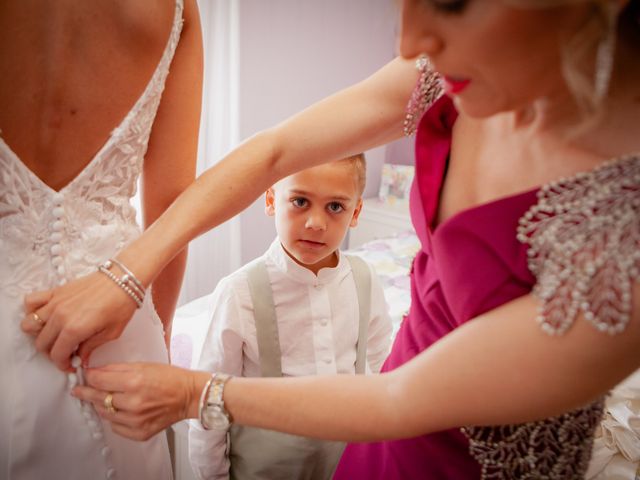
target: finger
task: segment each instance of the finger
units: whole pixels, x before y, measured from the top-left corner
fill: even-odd
[[[58,335],[59,328],[54,318],[53,314],[46,305],[43,309],[38,310],[38,314],[44,319],[46,319],[44,326],[36,335],[35,344],[36,349],[44,354],[49,355],[50,349]]]
[[[49,302],[53,294],[53,290],[47,290],[43,291],[34,292],[24,296],[24,308],[26,315],[40,308]]]
[[[67,324],[66,328],[60,331],[56,338],[53,339],[50,351],[50,359],[61,369],[67,369],[70,362],[70,359],[75,353],[80,343],[90,337],[94,333],[84,328],[71,328],[69,324]]]
[[[100,390],[85,386],[75,386],[71,393],[73,396],[85,402],[91,402],[98,413],[111,420],[115,412],[108,411],[105,405],[105,398],[111,393],[112,397],[111,404],[115,409],[117,413],[130,411],[129,407],[131,403],[125,394],[109,392]]]
[[[26,333],[32,336],[37,336],[44,327],[46,320],[45,313],[41,310],[39,311],[34,311],[30,313],[22,320],[20,325],[22,330]]]
[[[105,343],[112,340],[108,335],[107,331],[103,329],[103,331],[94,335],[90,337],[85,341],[80,344],[77,351],[77,355],[79,355],[82,360],[82,365],[88,365],[91,354],[94,350]]]
[[[98,390],[114,392],[126,392],[130,384],[131,372],[113,371],[105,369],[85,369],[85,380],[88,385]]]

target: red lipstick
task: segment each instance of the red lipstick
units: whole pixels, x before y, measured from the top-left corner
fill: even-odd
[[[443,76],[443,86],[446,93],[451,94],[458,94],[462,92],[469,84],[471,80],[469,79],[458,79],[453,77]]]

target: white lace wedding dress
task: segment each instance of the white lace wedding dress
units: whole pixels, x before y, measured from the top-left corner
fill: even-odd
[[[171,61],[180,37],[182,22],[182,0],[177,0],[174,21],[169,40],[158,65],[144,92],[122,122],[112,133],[102,148],[78,176],[57,193],[29,170],[4,141],[0,138],[0,320],[0,479],[38,480],[47,479],[82,480],[110,478],[129,479],[170,479],[172,475],[166,437],[163,432],[146,442],[134,442],[112,433],[109,424],[101,421],[93,409],[70,396],[69,392],[78,380],[76,375],[61,372],[44,356],[35,350],[32,339],[20,330],[20,322],[23,317],[23,298],[26,293],[50,288],[95,270],[96,265],[113,256],[140,233],[130,201],[135,192],[150,133]],[[131,361],[167,362],[168,357],[163,338],[163,327],[147,294],[143,307],[137,311],[120,338],[97,349],[90,360],[92,365]]]

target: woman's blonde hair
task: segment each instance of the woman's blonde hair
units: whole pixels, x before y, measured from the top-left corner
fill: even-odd
[[[613,70],[618,21],[623,16],[635,16],[639,10],[640,0],[631,0],[621,14],[619,2],[615,0],[504,0],[507,4],[525,8],[548,8],[580,3],[590,3],[593,8],[593,12],[584,24],[562,48],[562,67],[565,80],[577,103],[587,117],[593,117],[597,115],[607,94],[610,78]]]

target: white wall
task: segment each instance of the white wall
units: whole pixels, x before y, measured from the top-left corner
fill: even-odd
[[[323,98],[368,76],[394,57],[397,19],[396,2],[392,0],[240,0],[239,28],[240,57],[239,72],[240,77],[239,96],[240,139],[244,139],[265,128],[272,126],[314,102]],[[275,236],[273,221],[264,215],[262,198],[241,215],[241,253],[243,264],[263,253]],[[368,163],[368,184],[365,196],[375,195],[379,186],[379,174],[387,149],[382,148],[367,153]]]

